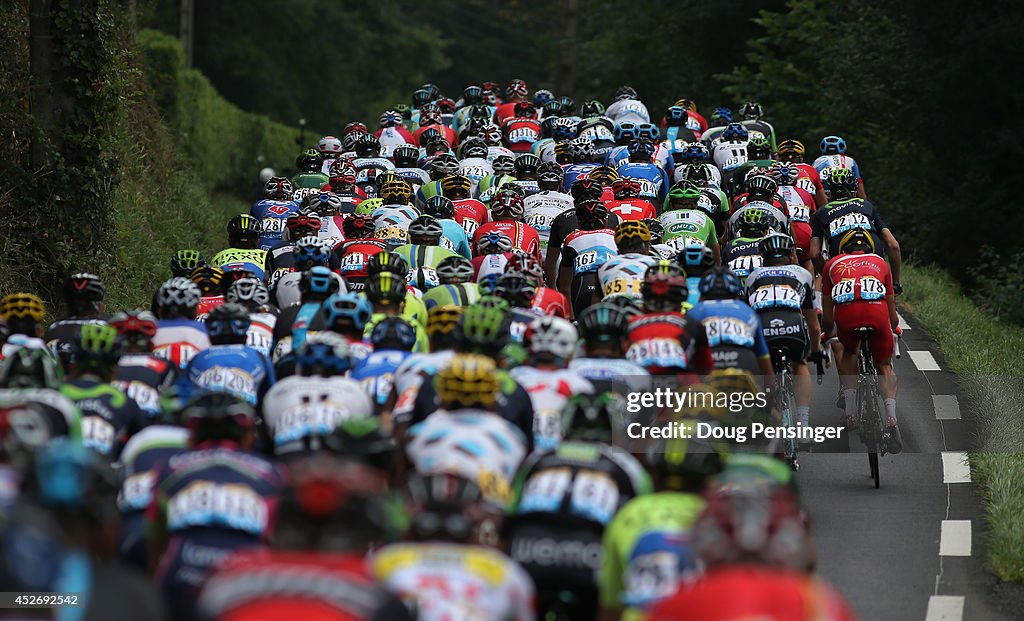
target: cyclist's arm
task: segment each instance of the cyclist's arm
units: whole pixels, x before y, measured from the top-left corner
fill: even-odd
[[[858,180],[857,187],[856,196],[864,200],[868,200],[864,189],[864,185],[862,180]]]
[[[823,273],[824,263],[822,255],[822,238],[815,236],[810,239],[809,250],[810,258],[817,273],[819,274]]]
[[[885,243],[893,280],[896,284],[900,282],[900,277],[902,260],[901,249],[899,243],[888,228],[881,229],[881,238]]]
[[[549,243],[547,247],[543,265],[544,267],[545,277],[547,286],[554,287],[556,283],[556,277],[555,270],[559,254],[562,251],[560,245],[553,244],[549,238]]]
[[[831,295],[832,286],[831,279],[827,271],[821,271],[821,285],[822,307],[821,329],[823,334],[830,337],[834,331],[834,304]],[[812,246],[814,241],[812,238]]]
[[[898,331],[899,320],[896,309],[895,296],[892,285],[892,281],[895,279],[890,272],[889,277],[890,282],[886,283],[886,297],[885,297],[891,328],[894,333]]]
[[[812,352],[818,352],[821,348],[820,344],[821,328],[818,317],[817,311],[813,307],[809,309],[804,309],[803,314],[807,323]]]

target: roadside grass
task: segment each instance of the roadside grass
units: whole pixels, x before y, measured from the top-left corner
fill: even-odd
[[[977,422],[977,438],[970,459],[973,480],[978,483],[989,521],[986,539],[987,564],[1001,580],[1024,582],[1024,328],[992,319],[965,297],[950,276],[937,268],[904,266],[902,278],[906,293],[901,300],[934,338],[952,370],[959,374],[960,391],[964,398],[962,406]]]

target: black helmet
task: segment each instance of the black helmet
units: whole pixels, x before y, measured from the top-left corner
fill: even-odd
[[[427,200],[423,210],[424,215],[431,216],[438,219],[454,219],[455,209],[453,202],[448,198],[439,194],[431,197]]]
[[[407,293],[407,285],[405,277],[388,271],[382,271],[367,277],[365,285],[365,295],[374,305],[395,306],[405,301]]]
[[[392,159],[397,168],[411,168],[416,167],[419,159],[419,149],[412,145],[406,144],[402,144],[395,147],[392,152]]]
[[[408,262],[400,255],[396,253],[384,251],[376,254],[368,259],[366,263],[367,276],[372,276],[378,273],[385,271],[401,276],[404,279],[409,269]]]
[[[656,442],[648,447],[645,461],[649,471],[658,482],[660,487],[675,491],[695,491],[703,489],[706,479],[722,471],[724,465],[721,453],[711,444],[705,440],[697,438],[695,433],[691,439],[669,439]]]
[[[773,233],[763,238],[759,243],[758,250],[764,259],[777,259],[790,257],[795,247],[794,239],[787,234]]]
[[[494,158],[492,165],[495,175],[513,175],[516,170],[515,160],[512,156],[503,154]]]
[[[360,134],[354,145],[354,150],[357,156],[362,157],[380,157],[381,146],[378,138],[372,134],[366,134]]]
[[[439,244],[443,233],[443,229],[440,223],[434,218],[428,215],[423,215],[416,218],[409,224],[408,231],[410,241],[414,244],[421,244],[433,246]]]
[[[758,196],[773,197],[777,190],[778,185],[774,179],[766,175],[755,175],[746,180],[747,191],[752,195]]]
[[[227,302],[212,309],[206,318],[206,326],[212,344],[226,344],[245,343],[250,324],[249,311],[240,304]]]
[[[302,152],[296,159],[296,167],[302,172],[321,172],[324,159],[323,155],[317,148],[309,148]]]
[[[538,166],[537,173],[538,183],[555,184],[559,186],[563,183],[564,175],[564,170],[557,162],[545,161]]]
[[[635,89],[627,85],[623,85],[618,88],[615,93],[615,100],[617,101],[627,99],[637,99],[638,95]]]
[[[192,439],[197,444],[207,441],[221,441],[226,440],[240,442],[255,423],[256,413],[253,407],[228,394],[216,392],[204,392],[193,397],[181,412],[182,423],[192,431]]]
[[[532,153],[523,153],[516,157],[514,166],[516,178],[521,178],[527,176],[536,174],[541,163],[540,158]]]
[[[229,241],[232,245],[243,243],[247,243],[251,244],[258,243],[262,227],[260,220],[248,214],[240,214],[233,217],[227,225],[227,233]]]
[[[357,461],[384,471],[390,471],[395,463],[396,445],[393,437],[382,429],[379,418],[372,417],[361,419],[349,419],[343,422],[328,436],[323,439],[323,445],[327,450],[344,459]]]
[[[607,221],[608,213],[607,207],[601,200],[594,198],[586,198],[575,201],[575,212],[578,224],[581,229],[588,230],[592,230],[603,227]]]
[[[615,434],[625,427],[625,409],[621,397],[611,392],[592,395],[581,394],[572,396],[561,411],[563,438],[587,442],[597,442],[608,444],[613,442]]]
[[[533,280],[517,273],[505,273],[500,277],[494,290],[494,295],[506,300],[512,307],[523,308],[527,308],[531,307],[537,288]]]
[[[95,274],[82,272],[74,274],[68,277],[64,284],[62,293],[64,300],[72,314],[83,314],[97,310],[99,304],[104,301],[106,293],[106,287],[100,278]]]
[[[629,315],[624,309],[614,304],[606,302],[601,302],[590,306],[582,312],[578,319],[580,335],[588,344],[605,341],[618,342],[628,331]]]

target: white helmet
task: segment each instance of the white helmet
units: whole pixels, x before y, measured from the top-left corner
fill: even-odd
[[[557,317],[549,316],[534,320],[529,326],[525,335],[525,341],[528,345],[529,352],[534,355],[544,353],[550,354],[559,360],[568,360],[576,350],[579,338],[577,330],[573,324],[567,320]]]
[[[325,159],[336,158],[343,152],[343,149],[341,140],[333,136],[324,136],[318,143],[317,147],[320,153],[324,155]]]
[[[262,169],[259,174],[260,179],[261,183],[265,185],[271,178],[275,176],[275,171],[271,168],[267,167]]]

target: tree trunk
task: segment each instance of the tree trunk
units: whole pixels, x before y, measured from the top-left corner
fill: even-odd
[[[70,103],[63,89],[63,84],[58,73],[54,37],[53,8],[54,0],[30,0],[29,11],[30,51],[30,71],[32,78],[30,101],[31,112],[43,131],[43,139],[33,139],[31,151],[31,163],[33,168],[38,169],[45,167],[47,163],[46,148],[47,139],[57,150],[61,149],[63,136],[61,131],[63,112]]]
[[[563,0],[564,7],[563,16],[563,34],[561,44],[561,52],[555,82],[556,95],[571,95],[574,91],[574,83],[577,63],[578,49],[578,35],[580,4],[580,0]]]

